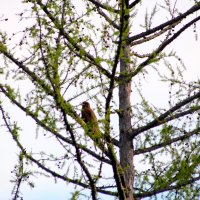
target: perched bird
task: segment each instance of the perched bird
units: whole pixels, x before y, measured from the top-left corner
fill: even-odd
[[[82,104],[82,108],[81,112],[83,121],[87,124],[87,129],[88,127],[87,133],[91,138],[94,142],[95,144],[99,145],[100,143],[101,137],[101,133],[98,126],[98,122],[95,114],[91,108],[89,103],[86,101],[85,100]]]

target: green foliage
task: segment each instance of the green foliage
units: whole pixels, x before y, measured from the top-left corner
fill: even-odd
[[[199,165],[200,161],[199,152],[199,116],[198,112],[200,107],[199,80],[187,81],[184,76],[185,65],[178,55],[170,46],[189,26],[184,26],[189,22],[194,25],[197,23],[195,15],[190,20],[189,15],[199,11],[198,4],[190,1],[192,9],[181,14],[178,10],[177,5],[168,0],[153,5],[143,1],[129,1],[129,8],[126,1],[75,1],[59,0],[51,1],[29,0],[25,2],[28,8],[19,15],[21,21],[28,25],[20,31],[12,34],[0,33],[0,101],[2,119],[0,127],[7,129],[20,150],[18,163],[14,175],[13,184],[18,184],[27,183],[34,188],[34,183],[30,181],[29,176],[49,176],[74,185],[75,190],[71,195],[71,199],[91,198],[96,199],[101,198],[100,193],[117,198],[125,191],[132,191],[124,187],[124,177],[129,169],[128,162],[122,167],[123,160],[128,158],[134,152],[134,195],[138,197],[156,199],[162,193],[164,199],[190,199],[198,197]],[[82,101],[89,101],[99,121],[85,124],[80,117]],[[131,145],[124,144],[125,139],[134,141],[134,151]],[[31,125],[18,118],[19,111]],[[122,149],[130,150],[127,154],[123,154]],[[30,138],[31,142],[26,144],[26,137]],[[36,165],[37,171],[33,170]]]
[[[2,52],[6,52],[7,51],[7,47],[1,42],[0,43],[0,51]]]
[[[77,200],[82,198],[86,198],[86,195],[82,194],[81,191],[77,191],[79,190],[75,191],[71,193],[72,195],[70,199],[71,200]]]

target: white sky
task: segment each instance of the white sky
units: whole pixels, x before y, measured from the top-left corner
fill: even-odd
[[[200,40],[196,41],[192,29],[191,29],[185,33],[177,40],[175,42],[172,47],[176,50],[177,53],[183,60],[188,69],[185,73],[186,80],[194,80],[200,77],[200,61],[199,57],[200,49],[200,45],[199,41]],[[13,163],[15,163],[17,157],[16,156],[17,151],[16,146],[12,140],[11,136],[4,131],[0,133],[0,160],[2,164],[0,166],[0,200],[6,200],[11,198],[11,191],[12,187],[9,181],[11,178],[11,173],[10,173],[13,169]],[[66,200],[67,196],[70,192],[70,188],[61,182],[59,181],[60,184],[55,184],[53,180],[51,179],[40,178],[35,181],[36,185],[35,189],[31,191],[29,187],[24,188],[23,195],[25,200],[39,200],[46,199],[50,200],[53,199]],[[4,14],[5,18],[9,18],[8,22],[2,23],[0,21],[0,30],[5,30],[11,33],[18,28],[18,22],[16,19],[15,13],[19,13],[23,10],[21,5],[20,0],[0,0],[0,6],[1,4],[0,13],[0,18]],[[152,79],[147,79],[146,86],[144,91],[151,100],[155,102],[158,101],[162,101],[158,95],[152,95],[152,91],[151,88],[158,87],[157,81]],[[200,34],[200,31],[199,24],[197,24],[197,30]],[[18,115],[17,110],[15,118],[23,117]],[[183,6],[187,7],[186,3]],[[27,122],[27,126],[29,126],[28,121]],[[27,140],[31,140],[28,137]],[[162,88],[159,89],[162,90]],[[45,144],[48,145],[48,143]]]

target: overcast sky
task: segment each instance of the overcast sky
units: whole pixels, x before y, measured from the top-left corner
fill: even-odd
[[[0,139],[0,159],[1,163],[0,168],[0,200],[6,200],[11,198],[11,192],[12,186],[9,181],[12,177],[11,172],[13,169],[17,156],[16,157],[17,151],[16,146],[12,140],[11,136],[4,130],[6,129],[0,128]],[[177,53],[183,60],[188,69],[184,74],[187,80],[191,81],[197,79],[200,75],[200,67],[199,58],[200,46],[199,39],[197,42],[192,29],[191,29],[185,33],[174,43],[172,47],[177,51]],[[53,199],[66,200],[67,196],[70,192],[70,187],[65,185],[60,180],[56,185],[53,179],[40,178],[35,180],[36,186],[34,190],[32,190],[28,187],[23,188],[23,195],[25,200],[39,200],[46,199],[50,200]],[[20,13],[23,9],[23,7],[20,0],[0,0],[0,18],[3,14],[4,17],[9,19],[7,22],[3,23],[0,22],[0,31],[5,30],[11,33],[18,29],[18,22],[15,13]],[[152,101],[163,101],[161,100],[159,95],[159,100],[158,100],[157,96],[152,94],[152,90],[149,90],[149,87],[154,87],[154,83],[158,88],[157,82],[152,79],[146,81],[146,93],[150,92],[149,93],[149,98],[152,97]],[[18,113],[16,109],[16,116],[13,117],[19,118]],[[199,32],[199,24],[197,24],[197,29]],[[27,122],[27,127],[32,125]],[[151,86],[149,86],[149,81],[151,81]],[[31,140],[28,137],[27,140]]]

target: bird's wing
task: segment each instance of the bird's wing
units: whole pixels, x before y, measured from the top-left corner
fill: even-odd
[[[82,119],[87,123],[89,120],[90,122],[92,118],[92,114],[90,109],[86,109],[86,108],[82,110]]]

